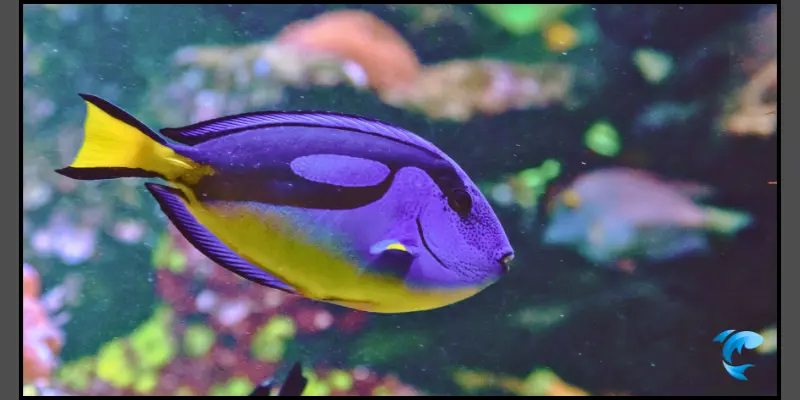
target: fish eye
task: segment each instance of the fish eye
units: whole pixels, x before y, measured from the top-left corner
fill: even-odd
[[[448,197],[448,205],[458,214],[463,217],[469,214],[471,210],[472,206],[472,199],[469,193],[462,189],[454,189]]]

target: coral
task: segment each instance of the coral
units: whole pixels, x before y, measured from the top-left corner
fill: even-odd
[[[380,98],[388,104],[421,112],[434,119],[448,119],[462,122],[468,120],[478,113],[486,115],[495,115],[510,110],[520,110],[536,107],[543,108],[567,100],[574,73],[570,67],[560,64],[527,65],[487,59],[478,60],[453,60],[425,67],[420,73],[410,90],[379,93]]]
[[[365,71],[368,86],[380,92],[408,85],[413,82],[420,69],[419,62],[413,50],[401,35],[390,26],[370,13],[355,10],[330,11],[308,21],[298,21],[288,25],[275,37],[275,42],[289,44],[314,52],[327,53],[355,62]]]
[[[596,153],[608,157],[614,157],[621,151],[621,139],[618,131],[610,122],[603,120],[595,123],[588,129],[584,136],[585,145],[590,149]]]
[[[569,101],[575,70],[566,64],[527,65],[489,59],[455,60],[421,67],[412,49],[395,30],[372,15],[361,11],[338,11],[323,14],[309,21],[299,21],[289,25],[272,41],[237,47],[213,46],[189,47],[179,50],[174,57],[178,75],[170,84],[150,95],[161,122],[177,125],[266,107],[279,103],[285,86],[331,86],[345,84],[358,88],[371,88],[382,101],[393,106],[418,111],[432,118],[465,121],[477,114],[492,115],[515,109],[541,108]]]
[[[518,35],[524,35],[541,30],[551,22],[575,9],[579,5],[571,4],[476,4],[477,8],[496,23],[512,33]]]
[[[27,264],[22,265],[22,285],[23,289],[22,298],[22,384],[46,384],[49,380],[52,372],[56,366],[58,355],[64,343],[63,335],[58,326],[51,321],[48,308],[40,301],[41,285],[38,273],[35,268]]]
[[[503,206],[507,206],[515,204],[526,210],[534,209],[537,205],[540,199],[546,192],[549,183],[560,175],[561,171],[561,166],[560,162],[554,159],[547,159],[538,167],[528,168],[512,175],[508,176],[502,181],[488,184],[485,190],[490,199],[497,204]]]
[[[361,75],[347,68],[347,63],[337,56],[319,52],[310,52],[297,46],[270,42],[239,47],[215,46],[192,46],[179,49],[173,58],[176,72],[168,84],[152,92],[149,97],[154,110],[164,125],[182,124],[189,120],[198,121],[241,112],[257,107],[262,108],[276,104],[283,100],[284,87],[333,86],[345,83],[358,87],[365,85]]]
[[[463,8],[456,4],[390,4],[388,7],[399,11],[405,14],[409,20],[406,29],[412,33],[418,33],[428,28],[444,23],[448,23],[462,28],[467,30],[473,28],[473,22],[471,18],[471,10]]]
[[[257,383],[276,373],[287,349],[298,338],[307,339],[329,329],[339,329],[342,334],[361,330],[367,321],[366,314],[312,301],[254,284],[213,263],[195,249],[171,225],[154,249],[153,260],[156,267],[156,290],[164,302],[149,319],[128,336],[107,342],[95,356],[65,365],[58,371],[60,389],[79,394],[106,395],[247,395]],[[349,371],[323,368],[309,368],[305,373],[310,382],[305,394],[329,395],[416,394],[416,390],[404,385],[393,376],[379,376],[362,366]]]
[[[546,368],[537,368],[524,379],[496,374],[488,372],[463,369],[455,371],[453,375],[454,381],[467,392],[473,392],[493,388],[501,389],[507,392],[520,396],[589,396],[590,394],[582,389],[565,382],[552,371]]]

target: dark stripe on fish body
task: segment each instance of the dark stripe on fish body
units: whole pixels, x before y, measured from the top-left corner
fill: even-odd
[[[368,136],[338,128],[277,127],[269,129],[251,130],[234,135],[229,135],[191,147],[176,148],[176,151],[202,164],[209,164],[216,173],[202,178],[193,188],[199,201],[232,201],[249,202],[317,209],[352,209],[367,205],[382,198],[389,189],[397,172],[404,167],[414,166],[426,172],[445,194],[464,185],[452,164],[444,159],[418,148],[401,145],[382,136]],[[365,159],[385,164],[391,172],[381,183],[365,186],[344,186],[315,182],[298,175],[291,168],[292,161],[300,157],[322,154],[340,155]]]
[[[365,206],[381,199],[391,187],[395,174],[393,171],[384,181],[377,185],[366,187],[346,187],[298,179],[290,181],[286,180],[270,179],[262,174],[255,173],[238,175],[235,180],[213,179],[203,179],[195,187],[195,192],[200,201],[239,201],[254,202],[282,206],[287,206],[311,209],[348,210]]]

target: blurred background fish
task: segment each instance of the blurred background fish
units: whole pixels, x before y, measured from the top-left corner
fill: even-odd
[[[602,266],[631,270],[635,267],[637,261],[663,261],[708,249],[707,234],[733,235],[750,224],[752,218],[745,212],[723,209],[697,203],[713,194],[711,187],[687,182],[667,182],[645,171],[623,168],[607,168],[586,173],[578,177],[552,200],[550,217],[543,240],[546,244],[571,247],[592,262]]]

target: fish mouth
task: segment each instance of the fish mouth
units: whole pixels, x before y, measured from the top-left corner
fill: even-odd
[[[498,261],[500,264],[502,268],[504,273],[508,273],[509,272],[511,268],[510,264],[513,260],[515,256],[513,251],[509,251],[504,254]]]
[[[416,220],[418,230],[422,243],[424,247],[441,266],[449,270],[449,269],[439,258],[432,250],[427,243],[419,217]]]

